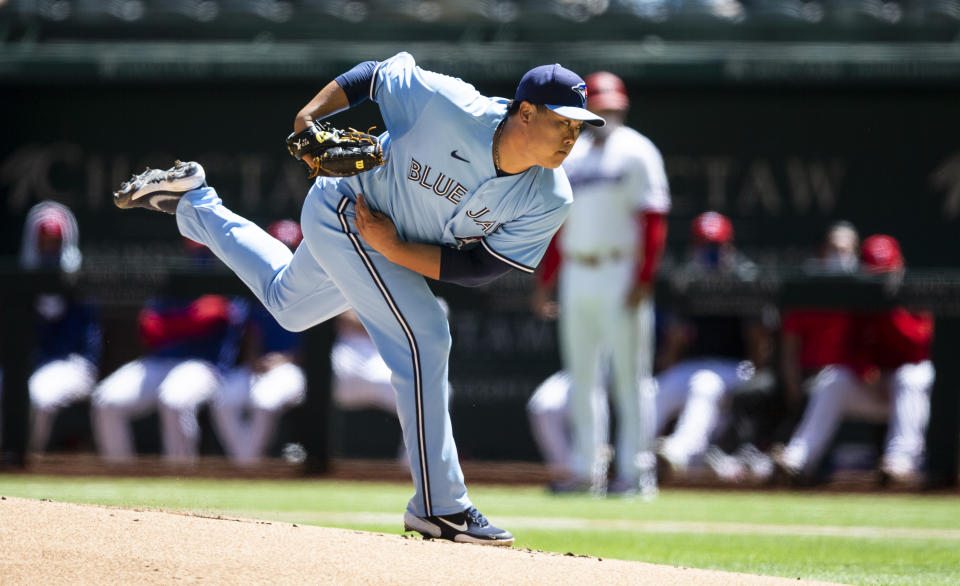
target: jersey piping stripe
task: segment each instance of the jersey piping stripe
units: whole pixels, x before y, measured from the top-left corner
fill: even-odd
[[[369,98],[372,102],[376,103],[375,96],[375,92],[377,77],[377,73],[384,63],[384,61],[380,61],[375,68],[371,79],[369,93]]]
[[[527,273],[534,273],[534,268],[529,267],[500,254],[494,250],[486,243],[485,239],[481,239],[480,242],[484,249],[491,255],[512,267]]]
[[[343,230],[350,240],[356,252],[361,259],[391,310],[404,333],[408,341],[413,361],[417,435],[418,447],[425,512],[426,516],[432,516],[431,495],[426,453],[421,372],[419,349],[411,328],[397,306],[393,298],[375,267],[372,261],[360,242],[356,234],[351,233],[345,216],[344,211],[350,201],[348,197],[343,197],[338,205],[337,212]]]

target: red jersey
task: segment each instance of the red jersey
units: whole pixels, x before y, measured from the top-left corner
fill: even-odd
[[[854,341],[859,367],[874,366],[882,370],[894,369],[905,364],[918,362],[929,359],[934,329],[933,315],[928,312],[912,312],[902,308],[897,308],[889,312],[874,314],[860,314],[855,317],[856,337]]]
[[[167,346],[195,342],[221,332],[227,327],[229,320],[229,300],[224,296],[211,294],[202,296],[188,303],[177,300],[167,299],[163,300],[155,299],[139,313],[138,322],[141,339],[148,348],[155,349]]]
[[[801,367],[804,372],[812,372],[817,371],[830,364],[850,364],[850,337],[852,330],[852,319],[849,313],[837,310],[813,310],[798,309],[787,311],[782,320],[782,335],[790,334],[798,336],[801,342]]]

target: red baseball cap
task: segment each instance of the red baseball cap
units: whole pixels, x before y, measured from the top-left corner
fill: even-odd
[[[893,237],[881,234],[871,236],[864,240],[861,247],[861,261],[866,271],[870,273],[883,273],[895,271],[904,268],[904,259],[898,241]]]
[[[732,242],[734,235],[733,226],[729,219],[725,216],[719,213],[710,211],[701,214],[694,218],[691,227],[692,235],[695,241],[699,243],[710,243],[723,244]]]
[[[615,74],[605,71],[600,71],[589,75],[585,79],[587,90],[587,104],[589,109],[593,111],[613,110],[618,111],[628,110],[629,101],[623,81]]]

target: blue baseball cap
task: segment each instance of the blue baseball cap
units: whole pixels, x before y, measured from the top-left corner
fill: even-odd
[[[516,102],[525,101],[534,104],[542,104],[561,116],[576,120],[580,120],[598,127],[605,125],[605,120],[586,109],[587,90],[585,81],[575,73],[557,64],[537,66],[525,74],[518,85],[515,97]]]

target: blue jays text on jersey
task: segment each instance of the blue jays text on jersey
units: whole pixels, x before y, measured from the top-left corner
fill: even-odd
[[[371,87],[371,98],[378,103],[388,131],[381,136],[387,163],[370,172],[343,179],[322,178],[318,184],[338,183],[338,191],[351,197],[362,192],[372,207],[390,216],[403,240],[456,246],[464,240],[482,239],[486,249],[512,266],[531,273],[545,251],[550,239],[565,219],[573,198],[564,170],[533,167],[517,175],[498,177],[491,157],[494,132],[506,114],[507,99],[486,97],[464,81],[418,68],[410,55],[404,52],[378,64]]]

